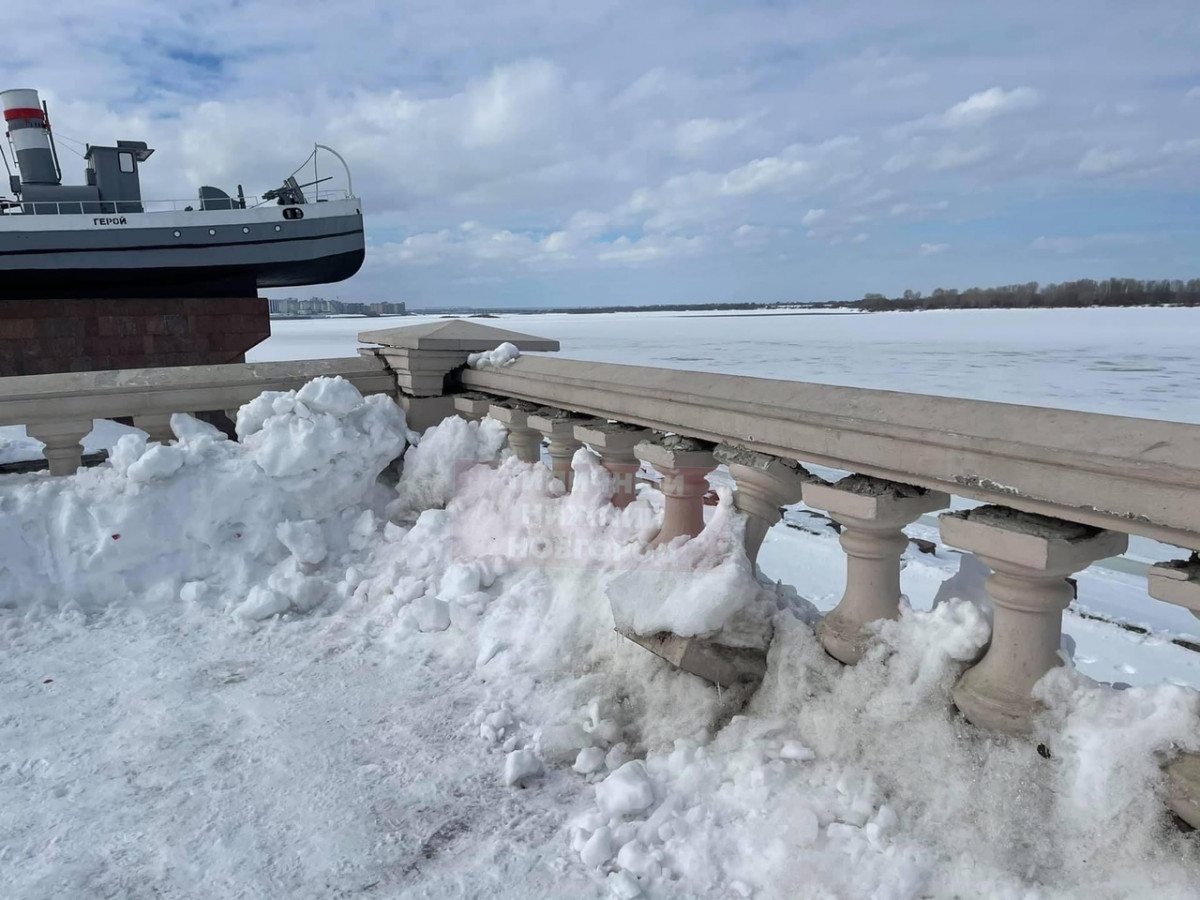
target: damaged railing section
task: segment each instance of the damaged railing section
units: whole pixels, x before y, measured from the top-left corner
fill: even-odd
[[[0,378],[0,425],[24,425],[29,436],[45,443],[43,452],[52,475],[72,475],[82,463],[82,439],[92,431],[94,419],[129,419],[156,441],[173,438],[169,423],[172,413],[223,412],[234,420],[238,407],[266,391],[297,389],[315,377],[338,375],[348,380],[363,394],[396,392],[396,381],[380,360],[353,357],[340,359],[138,369],[22,376]]]
[[[723,464],[736,485],[735,506],[747,515],[746,552],[752,562],[783,506],[802,501],[838,523],[847,566],[843,597],[819,624],[818,635],[829,655],[851,666],[861,659],[877,632],[872,623],[900,616],[900,560],[907,542],[903,529],[924,515],[947,510],[954,495],[983,503],[974,509],[939,514],[942,543],[975,554],[992,570],[986,588],[995,605],[991,642],[953,687],[952,700],[967,719],[979,727],[1017,735],[1029,734],[1042,707],[1032,688],[1060,659],[1062,616],[1074,594],[1073,576],[1098,560],[1123,553],[1132,533],[1184,548],[1180,557],[1149,569],[1149,596],[1200,613],[1200,561],[1193,551],[1200,550],[1200,426],[970,400],[745,377],[525,356],[501,366],[469,368],[463,352],[457,366],[442,372],[450,406],[470,419],[491,416],[508,426],[510,443],[519,458],[536,462],[547,439],[553,464],[569,488],[567,461],[576,447],[587,445],[619,480],[613,503],[630,503],[638,465],[651,466],[660,476],[665,508],[661,530],[650,545],[697,533],[703,526],[704,475]],[[664,633],[626,636],[672,663],[720,684],[762,677],[766,657]],[[1200,759],[1184,753],[1167,766],[1168,799],[1174,812],[1200,828]],[[470,323],[471,350],[484,351],[500,343],[539,340]],[[834,483],[824,482],[803,469],[805,462],[854,473]],[[375,332],[369,339],[386,342],[389,333]]]

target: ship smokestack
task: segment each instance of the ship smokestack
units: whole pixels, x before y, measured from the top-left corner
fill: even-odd
[[[60,181],[52,150],[48,123],[36,90],[28,89],[15,89],[0,92],[0,104],[3,108],[5,122],[15,153],[20,171],[20,176],[22,184],[59,185]]]

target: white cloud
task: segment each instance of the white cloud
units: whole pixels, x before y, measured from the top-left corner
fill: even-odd
[[[951,247],[948,243],[922,243],[918,250],[918,254],[922,256],[930,256],[943,253]]]
[[[1046,251],[1064,255],[1099,246],[1130,245],[1146,244],[1150,240],[1147,235],[1135,233],[1102,233],[1085,236],[1068,236],[1052,237],[1040,236],[1030,243],[1030,248],[1039,251]]]
[[[715,145],[736,134],[746,126],[746,120],[721,120],[710,118],[695,118],[680,124],[675,130],[675,142],[676,152],[681,156],[687,158],[697,158],[711,151]]]
[[[869,235],[865,232],[861,232],[854,235],[850,240],[851,243],[857,244],[865,242],[869,239]]]
[[[626,236],[621,236],[597,254],[597,259],[603,262],[617,262],[634,264],[666,261],[670,259],[694,256],[703,251],[705,242],[701,237],[686,237],[655,235],[649,235],[635,241]]]
[[[999,87],[993,87],[972,95],[946,110],[941,117],[941,124],[948,128],[957,128],[977,125],[1001,115],[1017,111],[1032,109],[1040,103],[1041,97],[1038,91],[1028,87],[1018,87],[1008,92]]]
[[[1101,147],[1093,147],[1086,152],[1080,160],[1077,166],[1077,171],[1083,174],[1093,175],[1104,174],[1125,168],[1132,164],[1136,158],[1135,154],[1127,149],[1119,149],[1111,150]]]
[[[948,145],[939,149],[930,160],[930,168],[934,171],[942,171],[973,166],[990,158],[994,152],[991,144],[980,144],[975,146],[965,147],[957,145]]]
[[[806,227],[811,227],[819,222],[827,216],[827,211],[824,209],[810,208],[800,220],[802,225]]]

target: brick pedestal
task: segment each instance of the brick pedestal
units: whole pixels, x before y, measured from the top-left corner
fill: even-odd
[[[8,376],[134,368],[243,363],[245,352],[271,335],[267,299],[256,297],[233,298],[18,300],[0,301],[0,376]]]

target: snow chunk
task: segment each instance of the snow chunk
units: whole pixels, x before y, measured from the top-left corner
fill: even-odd
[[[508,753],[505,759],[504,774],[504,781],[506,785],[511,786],[519,785],[540,775],[544,769],[541,761],[534,752],[528,749],[519,749]]]
[[[451,416],[429,429],[422,435],[418,444],[410,448],[404,458],[404,467],[397,489],[397,498],[387,511],[392,519],[411,519],[425,509],[445,507],[453,495],[458,478],[477,464],[490,462],[499,457],[508,433],[500,422],[489,418],[476,422],[470,422],[457,416]]]
[[[130,481],[141,483],[169,478],[184,465],[184,453],[177,447],[155,443],[149,446],[140,457],[129,465],[126,474]]]
[[[608,819],[618,819],[631,814],[644,811],[654,803],[654,787],[643,762],[638,759],[626,763],[596,786],[596,802],[601,811]]]
[[[310,565],[318,564],[324,560],[327,554],[327,547],[323,531],[319,523],[311,520],[297,522],[287,521],[279,523],[276,528],[276,534],[280,541],[299,562]]]
[[[449,604],[431,595],[425,595],[413,603],[419,629],[423,632],[438,632],[445,631],[451,625],[450,608]]]
[[[612,832],[608,826],[602,826],[595,831],[586,842],[580,852],[581,861],[590,868],[597,868],[603,865],[613,858],[614,852],[612,844]]]
[[[318,413],[328,413],[340,418],[346,416],[362,402],[362,395],[351,383],[340,376],[314,379],[296,392],[296,400],[303,403],[311,410]]]
[[[509,342],[504,342],[492,350],[478,353],[473,353],[468,356],[468,366],[472,368],[501,367],[510,364],[520,356],[520,351],[515,345]]]
[[[572,769],[579,774],[588,775],[596,772],[603,768],[605,763],[606,752],[603,748],[589,747],[580,750]]]

